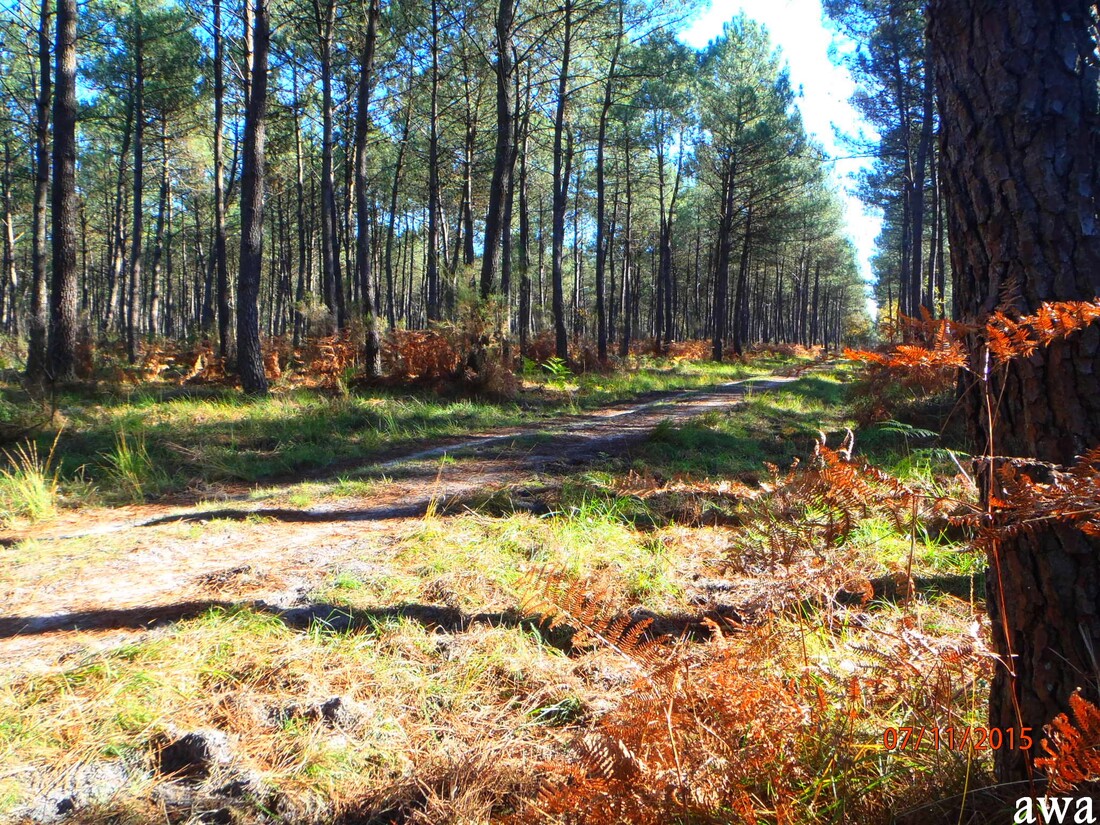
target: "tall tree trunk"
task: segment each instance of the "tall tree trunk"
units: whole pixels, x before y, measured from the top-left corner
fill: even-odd
[[[497,271],[500,266],[501,254],[500,243],[507,198],[511,185],[512,166],[514,159],[514,124],[512,32],[515,0],[498,0],[496,23],[497,55],[495,65],[497,130],[494,163],[485,222],[483,258],[480,279],[480,295],[483,301],[493,292]]]
[[[1016,312],[1033,312],[1044,301],[1091,299],[1100,293],[1100,119],[1097,66],[1088,3],[1057,0],[931,0],[929,34],[941,115],[942,173],[956,293],[968,317],[979,320],[1001,304]],[[991,553],[987,600],[996,650],[1003,657],[991,689],[990,726],[1001,728],[1031,727],[1034,740],[1054,715],[1067,709],[1070,693],[1084,685],[1095,702],[1093,651],[1100,649],[1100,541],[1064,524],[1041,522],[1000,541]],[[1100,442],[1100,373],[1096,370],[1100,328],[1094,327],[989,374],[988,393],[1001,402],[991,422],[982,403],[969,404],[974,438],[993,454],[1065,465]],[[1031,752],[1005,749],[993,752],[999,780],[1010,781],[1029,777]],[[971,365],[979,377],[987,374],[983,349],[974,348]],[[982,492],[987,505],[997,482],[987,470]]]
[[[171,179],[168,178],[167,193],[165,208],[165,234],[163,251],[164,265],[164,293],[163,332],[166,337],[171,338],[175,336],[175,327],[173,313],[175,297],[173,286],[173,256],[172,252],[173,230],[173,209]]]
[[[461,55],[466,108],[464,145],[463,178],[464,188],[460,211],[461,231],[455,234],[463,240],[463,262],[466,267],[471,267],[475,259],[473,214],[473,172],[477,130],[481,97],[481,88],[478,84],[476,98],[471,95],[471,80],[474,75],[469,66],[467,52],[464,44]],[[453,274],[457,275],[458,267],[453,265]],[[457,261],[457,236],[455,261]]]
[[[520,125],[520,138],[517,142],[520,163],[518,192],[519,196],[519,261],[521,269],[519,293],[519,308],[518,329],[520,353],[524,353],[531,328],[532,301],[531,264],[530,248],[531,236],[527,185],[528,181],[527,163],[530,126],[531,96],[531,68],[527,65],[523,115]]]
[[[583,328],[581,308],[583,301],[581,275],[580,242],[580,202],[574,199],[573,218],[573,235],[572,250],[573,284],[570,303],[572,337],[577,340],[583,336]],[[566,168],[571,170],[576,154],[576,142],[572,128],[567,129]],[[578,163],[574,192],[582,192],[582,169]]]
[[[568,339],[565,316],[563,281],[563,259],[566,209],[570,174],[569,163],[564,151],[565,114],[568,100],[568,87],[571,50],[574,0],[564,0],[564,16],[563,51],[557,89],[557,102],[554,125],[553,163],[552,248],[552,308],[555,331],[555,355],[562,360],[568,359]]]
[[[76,189],[76,128],[77,110],[76,87],[76,41],[78,8],[76,0],[58,0],[57,10],[55,60],[55,90],[53,110],[53,178],[51,203],[52,215],[51,233],[53,270],[50,299],[50,322],[47,358],[49,375],[54,382],[75,379],[77,335],[77,225],[79,218],[79,202]]]
[[[736,355],[742,355],[747,327],[748,301],[748,276],[752,247],[752,227],[753,208],[751,202],[747,209],[741,255],[739,264],[734,311],[733,338],[733,348]]]
[[[810,345],[816,344],[819,339],[819,322],[821,267],[821,261],[819,258],[815,264],[815,272],[811,303],[811,324],[809,338]]]
[[[3,262],[0,274],[0,321],[7,332],[12,333],[17,317],[16,294],[17,276],[15,258],[15,245],[14,218],[11,191],[12,186],[11,173],[12,163],[10,138],[4,141],[4,163],[1,184],[2,190],[4,217]]]
[[[915,317],[919,312],[919,308],[925,303],[922,280],[923,272],[922,257],[924,249],[925,173],[930,153],[933,134],[933,120],[934,98],[932,74],[928,58],[928,45],[926,41],[925,52],[922,122],[915,163],[914,176],[912,183],[912,205],[910,210],[912,238],[910,300],[911,312]],[[930,311],[933,307],[930,301],[927,306]]]
[[[359,300],[359,285],[355,276],[354,243],[351,237],[355,199],[355,154],[353,146],[345,147],[343,168],[344,172],[343,205],[342,213],[338,225],[339,248],[343,251],[342,281],[341,281],[345,304],[344,312],[346,320],[348,302],[353,303]],[[343,135],[354,135],[356,107],[345,105],[345,118]]]
[[[499,322],[499,332],[501,340],[502,363],[508,368],[512,359],[511,341],[512,313],[513,232],[512,228],[515,208],[516,181],[515,168],[517,162],[522,125],[513,115],[513,132],[511,144],[511,154],[508,164],[508,185],[506,193],[501,232],[501,299]],[[513,71],[515,105],[518,109],[520,96],[519,77],[518,71]],[[513,60],[518,59],[513,46]]]
[[[268,55],[270,35],[268,13],[268,0],[254,0],[253,29],[253,60],[249,100],[246,115],[241,184],[241,241],[238,279],[237,334],[237,366],[245,393],[256,395],[266,394],[267,386],[259,334],[259,295],[262,265],[263,239],[263,214],[265,175],[265,141],[268,75]]]
[[[428,224],[426,280],[426,310],[428,322],[440,319],[439,235],[438,222],[440,199],[439,162],[439,123],[438,100],[439,72],[439,19],[438,0],[431,0],[431,79],[429,141]]]
[[[132,95],[126,106],[126,118],[118,160],[111,234],[111,257],[109,274],[108,297],[104,315],[104,331],[109,332],[115,324],[116,315],[123,293],[125,274],[125,216],[126,196],[125,183],[128,158],[133,125],[133,102]]]
[[[607,245],[605,164],[607,123],[616,81],[616,70],[623,39],[623,20],[624,2],[619,2],[617,12],[618,28],[606,80],[598,124],[597,141],[596,176],[597,201],[596,210],[596,267],[595,276],[597,331],[597,352],[600,362],[607,360],[608,328],[605,281],[606,277]]]
[[[681,184],[683,164],[683,131],[680,135],[676,170],[671,192],[666,205],[664,163],[665,159],[664,142],[663,129],[659,137],[661,147],[658,153],[659,171],[659,201],[661,214],[659,224],[659,302],[664,301],[658,308],[658,318],[657,341],[660,346],[662,341],[665,352],[673,337],[674,316],[673,312],[674,292],[672,265],[672,247],[673,227],[676,205]]]
[[[219,354],[222,359],[227,360],[232,356],[230,291],[228,274],[224,153],[224,45],[221,23],[221,0],[213,0],[214,26],[214,143],[214,191],[215,201],[213,259],[215,274]]]
[[[50,0],[41,0],[38,30],[38,85],[35,103],[35,176],[33,205],[32,274],[28,353],[26,371],[28,379],[38,382],[45,378],[47,369],[48,306],[46,269],[47,219],[47,203],[49,195],[50,144],[49,140],[51,95]]]
[[[630,166],[631,156],[629,136],[624,151],[625,175],[625,214],[621,287],[621,303],[620,314],[622,321],[622,333],[619,354],[624,360],[629,354],[632,332],[632,283],[631,276],[632,254],[632,182]]]
[[[369,192],[369,157],[367,151],[367,137],[370,120],[370,102],[373,85],[372,75],[379,14],[379,0],[368,0],[367,23],[360,64],[360,74],[355,129],[356,259],[356,273],[360,288],[365,327],[365,365],[368,376],[377,378],[382,374],[381,351],[374,298],[373,279],[370,241],[372,228]]]
[[[161,146],[162,154],[161,183],[158,199],[157,219],[155,232],[151,280],[150,299],[148,310],[148,333],[151,339],[160,332],[161,304],[160,292],[161,284],[161,263],[163,254],[165,237],[165,221],[170,191],[168,160],[167,124],[162,118]]]
[[[292,63],[292,82],[295,105],[294,114],[296,177],[295,182],[296,196],[297,264],[294,312],[294,323],[292,339],[295,348],[300,344],[306,325],[305,306],[309,279],[308,266],[308,241],[305,208],[305,177],[298,81],[296,64]]]
[[[134,364],[137,358],[137,339],[139,320],[139,307],[142,284],[143,208],[144,137],[145,119],[144,96],[144,49],[141,7],[136,1],[133,6],[134,70],[134,115],[135,119],[133,165],[133,217],[131,247],[129,300],[127,310],[127,352],[129,363]]]
[[[339,270],[340,263],[337,233],[337,213],[335,191],[333,150],[333,122],[334,116],[332,86],[332,54],[336,7],[335,0],[312,0],[317,34],[319,38],[319,50],[322,92],[322,125],[321,222],[323,291],[325,303],[338,330],[345,325],[343,292]]]
[[[390,201],[384,251],[384,266],[386,277],[386,309],[388,325],[391,330],[395,328],[397,322],[395,304],[395,284],[393,266],[393,247],[397,214],[398,199],[403,170],[404,157],[408,143],[412,108],[411,81],[410,75],[410,86],[406,93],[407,100],[401,138],[396,159]]]
[[[735,168],[733,160],[727,159],[723,187],[715,262],[715,285],[712,309],[712,359],[717,362],[723,361],[727,326],[729,279],[729,268],[731,253],[734,201]]]

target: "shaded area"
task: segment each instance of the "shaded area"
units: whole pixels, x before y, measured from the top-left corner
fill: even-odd
[[[195,618],[214,610],[226,611],[249,610],[274,616],[292,628],[305,631],[319,628],[332,633],[375,632],[380,626],[397,621],[412,621],[435,633],[462,633],[477,625],[500,627],[521,627],[539,632],[545,642],[566,652],[573,652],[573,630],[564,626],[548,630],[542,617],[526,615],[515,609],[469,613],[451,606],[415,603],[407,603],[369,608],[359,608],[320,602],[285,608],[260,601],[191,600],[164,605],[80,611],[42,616],[0,616],[0,638],[78,631],[131,629],[143,630]],[[740,622],[740,617],[730,608],[716,608],[696,613],[683,612],[660,614],[640,608],[629,611],[632,622],[649,622],[645,636],[704,641],[712,636],[707,622]]]
[[[410,504],[351,510],[318,510],[283,508],[259,508],[255,509],[229,508],[214,510],[187,512],[169,515],[143,522],[136,526],[151,527],[180,523],[200,523],[213,520],[244,521],[269,519],[287,523],[327,523],[395,518],[417,517],[423,515],[425,509],[421,501]]]
[[[298,607],[282,608],[263,602],[241,602],[222,600],[193,600],[164,605],[92,610],[41,616],[0,616],[0,638],[61,632],[118,629],[151,629],[158,626],[198,617],[212,610],[232,611],[246,609],[276,616],[290,627],[303,630],[320,625],[334,632],[347,632],[376,629],[380,624],[400,619],[408,619],[442,632],[460,632],[477,623],[495,625],[516,626],[523,620],[519,614],[506,612],[466,614],[456,608],[421,604],[405,604],[369,609],[360,609],[326,603],[316,603]]]
[[[0,638],[84,630],[117,629],[148,629],[159,625],[196,617],[213,608],[221,607],[226,608],[233,607],[230,603],[211,600],[194,600],[165,605],[110,609],[111,608],[36,616],[0,616]]]

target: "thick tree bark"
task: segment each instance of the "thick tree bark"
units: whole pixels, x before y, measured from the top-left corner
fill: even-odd
[[[77,335],[77,226],[79,218],[79,201],[76,189],[76,127],[77,111],[76,88],[76,38],[78,9],[76,0],[58,0],[57,11],[55,57],[55,90],[53,110],[53,178],[51,204],[52,212],[51,236],[53,269],[50,299],[50,323],[47,358],[49,376],[54,382],[75,379]]]
[[[356,274],[360,288],[365,327],[365,365],[368,376],[379,377],[382,373],[381,350],[377,322],[376,307],[373,298],[374,292],[370,241],[372,228],[369,192],[369,159],[367,149],[367,137],[370,121],[370,102],[373,85],[372,75],[379,14],[379,0],[369,0],[367,12],[367,24],[361,59],[355,130],[355,186],[356,208]]]
[[[49,170],[50,156],[49,125],[52,79],[50,61],[50,0],[41,0],[38,33],[38,85],[35,103],[35,177],[33,203],[31,309],[29,323],[29,338],[26,374],[31,381],[40,382],[46,374],[48,307],[46,267],[47,253],[47,203],[49,195]]]
[[[238,280],[237,335],[238,370],[244,391],[249,394],[261,395],[268,392],[259,335],[259,297],[263,244],[263,214],[265,175],[265,146],[269,39],[268,0],[254,0],[253,31],[253,58],[248,106],[246,116],[241,185],[241,241]]]
[[[1100,293],[1100,120],[1097,91],[1098,73],[1088,3],[1065,0],[932,0],[929,31],[941,116],[942,165],[956,294],[967,316],[978,320],[1000,305],[1019,312],[1033,312],[1043,301],[1090,299]],[[991,693],[990,725],[1002,728],[1031,727],[1037,742],[1043,725],[1065,709],[1071,692],[1091,681],[1095,663],[1090,652],[1100,648],[1100,541],[1068,527],[1041,524],[1001,542],[991,554],[988,594],[995,645],[1007,664],[999,668]],[[985,389],[993,400],[1004,397],[992,424],[981,403],[970,403],[973,433],[994,454],[1063,464],[1100,442],[1100,329],[1095,327],[1011,364],[1006,374],[994,370]],[[1032,754],[1006,749],[994,753],[1000,780],[1026,779]],[[987,373],[981,349],[975,348],[973,368],[979,377]]]

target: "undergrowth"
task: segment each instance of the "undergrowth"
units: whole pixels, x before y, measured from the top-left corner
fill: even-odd
[[[31,440],[15,447],[14,451],[3,451],[3,458],[7,466],[0,467],[0,525],[9,526],[17,519],[37,520],[48,517],[55,512],[58,496],[58,471],[55,465],[55,452],[60,435],[60,431],[44,457],[40,456],[38,445]]]
[[[13,422],[11,434],[37,434],[36,449],[45,453],[59,428],[64,428],[55,467],[61,491],[87,505],[99,495],[105,500],[140,500],[187,489],[200,495],[226,483],[276,480],[345,463],[362,463],[436,439],[452,438],[501,427],[535,425],[546,418],[629,400],[651,393],[699,388],[763,373],[786,361],[768,354],[746,364],[717,365],[672,359],[640,361],[631,368],[611,373],[583,373],[564,382],[547,373],[525,381],[522,391],[509,399],[466,398],[432,390],[431,385],[354,387],[343,381],[340,389],[285,381],[266,399],[249,399],[214,382],[181,385],[164,379],[171,371],[153,370],[154,378],[137,383],[103,383],[84,392],[69,388],[52,400],[58,410],[43,418],[41,402],[28,397],[22,387],[0,387],[0,425],[6,415]],[[322,378],[347,358],[348,343],[318,341],[309,344],[319,352],[307,355]],[[147,353],[149,364],[183,363],[154,347]],[[202,349],[195,359],[217,375],[215,356]],[[400,368],[407,372],[423,368],[411,362]],[[431,333],[399,333],[407,338]],[[0,443],[7,431],[0,427]]]
[[[148,767],[158,742],[187,730],[212,728],[232,735],[237,763],[263,780],[233,812],[238,821],[399,821],[423,823],[888,823],[928,802],[990,785],[990,752],[972,748],[888,747],[887,730],[981,726],[995,658],[989,648],[973,484],[963,443],[930,422],[938,408],[919,393],[863,427],[851,412],[852,366],[806,374],[777,392],[753,393],[737,411],[709,414],[682,426],[666,424],[625,456],[442,504],[429,518],[383,531],[328,534],[309,565],[321,579],[286,611],[233,586],[255,572],[226,571],[216,579],[220,604],[122,647],[87,652],[41,673],[16,673],[0,681],[0,755],[7,764],[65,768],[80,759],[116,759],[121,752]],[[207,443],[233,435],[222,461],[252,448],[290,416],[283,438],[365,439],[370,426],[412,439],[409,409],[437,424],[465,409],[467,429],[499,408],[356,396],[337,399],[297,398],[226,406],[204,422]],[[175,454],[160,436],[180,421],[150,399],[141,411],[102,413],[114,432],[143,432],[151,461]],[[1048,749],[1068,779],[1092,742],[1096,717],[1083,705],[1056,727]],[[166,528],[163,540],[278,541],[285,531],[222,523]],[[44,555],[70,566],[105,553],[102,547],[26,546],[10,551],[11,569],[41,572]],[[329,491],[302,485],[296,507],[323,495],[372,495],[384,481],[348,479]],[[1095,461],[1048,490],[1088,505]],[[138,785],[112,812],[137,823],[155,803],[152,788]],[[0,779],[0,799],[10,808],[26,802],[26,789]],[[349,713],[334,724],[317,709],[336,696]],[[544,382],[611,382],[597,373],[554,376]],[[1084,505],[1082,523],[1094,524],[1096,511]]]

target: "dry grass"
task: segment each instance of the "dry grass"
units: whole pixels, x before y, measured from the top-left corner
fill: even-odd
[[[442,509],[426,519],[371,533],[344,524],[316,533],[313,560],[266,547],[272,565],[226,563],[188,583],[226,604],[143,634],[131,643],[92,651],[73,638],[70,652],[41,673],[13,669],[0,680],[0,817],[32,799],[27,770],[56,778],[82,764],[125,762],[133,766],[129,785],[95,814],[103,822],[185,821],[190,813],[164,805],[165,778],[155,773],[158,748],[183,732],[212,729],[227,734],[232,757],[218,778],[248,778],[248,793],[216,804],[233,809],[234,822],[343,822],[488,823],[517,818],[556,823],[638,822],[613,806],[630,802],[654,822],[886,822],[899,810],[985,782],[986,754],[941,750],[885,751],[885,727],[980,724],[991,666],[979,584],[962,550],[929,532],[900,530],[885,504],[856,514],[840,535],[818,509],[793,506],[799,487],[792,477],[786,499],[771,499],[785,474],[732,481],[703,467],[666,473],[637,466],[650,450],[696,438],[705,453],[728,425],[715,419],[711,433],[668,432],[625,462],[562,479],[536,478],[469,503],[473,513]],[[613,614],[653,617],[653,629],[679,638],[674,667],[661,677],[603,645],[574,646],[572,634],[519,615],[537,569],[553,569],[570,581],[594,580]],[[0,563],[18,588],[41,581],[64,587],[134,551],[133,533],[90,542],[37,542],[0,550]],[[292,526],[221,522],[156,528],[162,547],[215,549],[258,540],[289,541]],[[780,441],[797,413],[799,426],[837,431],[832,406],[790,404],[763,416],[763,398],[753,400],[759,439]],[[832,582],[885,578],[909,562],[919,588],[842,601],[821,589],[823,568]],[[768,554],[759,518],[816,520],[801,551],[783,562]],[[640,755],[612,789],[584,752],[595,741]],[[255,495],[300,506],[317,497],[378,494],[382,487],[346,485],[268,490]],[[270,588],[310,585],[289,611],[258,603]],[[971,584],[963,599],[919,586],[936,577]],[[656,696],[670,711],[646,728],[638,719]],[[549,512],[541,516],[522,510],[533,490]]]
[[[0,751],[6,765],[46,765],[59,774],[82,762],[134,753],[151,767],[156,743],[188,730],[217,729],[230,735],[236,770],[258,776],[272,803],[298,821],[320,820],[356,810],[382,810],[403,806],[437,808],[460,784],[468,814],[481,805],[481,817],[465,820],[459,809],[451,821],[483,821],[507,788],[523,784],[520,758],[538,756],[539,726],[530,723],[531,711],[583,690],[567,658],[545,648],[535,636],[521,630],[480,626],[450,638],[410,620],[384,621],[370,629],[340,634],[317,624],[304,631],[291,628],[276,618],[243,609],[211,612],[151,639],[94,657],[50,675],[11,680],[0,691]],[[330,720],[315,710],[339,696],[342,712]],[[459,780],[463,775],[485,784],[477,794]],[[9,781],[7,795],[17,793]]]

